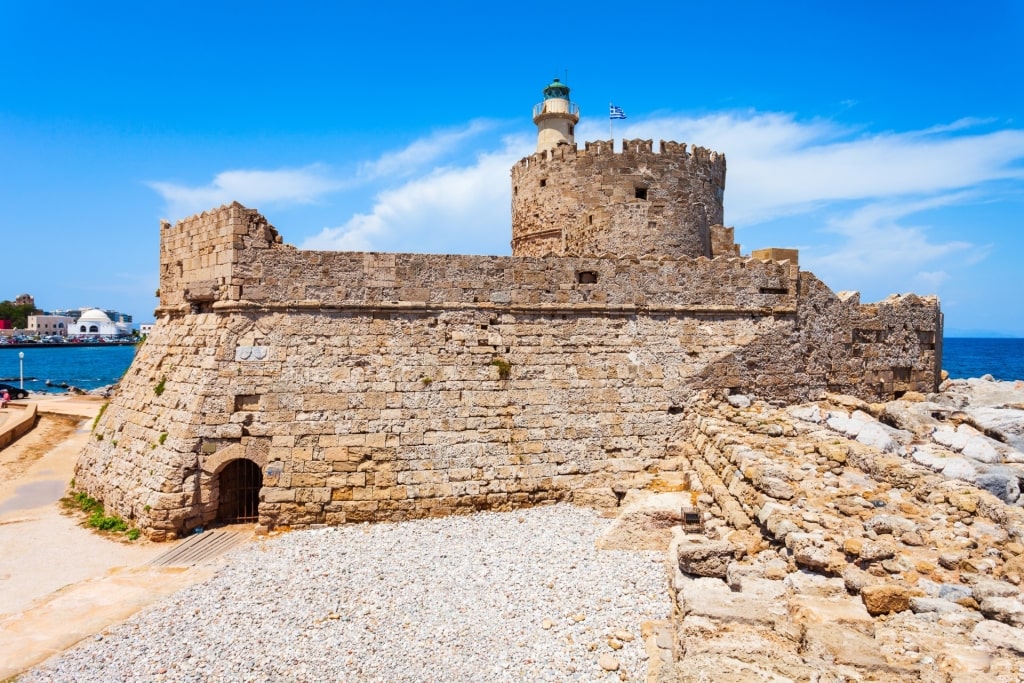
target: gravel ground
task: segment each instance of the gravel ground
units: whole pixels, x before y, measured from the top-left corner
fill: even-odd
[[[647,669],[639,625],[646,620],[667,618],[669,607],[662,552],[596,551],[594,542],[610,522],[587,509],[558,505],[506,513],[487,513],[392,524],[358,525],[291,533],[253,543],[230,553],[214,579],[191,587],[26,673],[17,681],[284,681],[403,682],[642,681]],[[597,663],[602,655],[614,656],[621,668],[608,673]],[[621,630],[621,647],[614,651],[609,637]]]

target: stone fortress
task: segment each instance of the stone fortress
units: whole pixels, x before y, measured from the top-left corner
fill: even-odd
[[[730,227],[722,226],[726,163],[722,154],[680,143],[625,140],[617,152],[611,140],[575,145],[573,134],[579,115],[564,84],[554,81],[533,113],[538,130],[538,150],[512,168],[512,257],[304,251],[289,246],[261,214],[235,203],[161,227],[159,319],[105,411],[77,465],[76,485],[160,541],[218,521],[252,520],[267,528],[405,519],[481,509],[508,509],[557,500],[608,499],[625,481],[673,468],[671,444],[698,393],[754,395],[769,401],[800,401],[835,391],[874,401],[937,390],[941,364],[942,316],[937,299],[909,294],[862,305],[856,292],[835,293],[811,273],[800,270],[795,249],[763,249],[742,257]]]

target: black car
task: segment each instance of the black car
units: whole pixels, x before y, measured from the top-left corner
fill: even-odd
[[[12,399],[21,399],[29,397],[29,392],[23,389],[20,389],[15,386],[0,383],[0,395],[6,389]]]

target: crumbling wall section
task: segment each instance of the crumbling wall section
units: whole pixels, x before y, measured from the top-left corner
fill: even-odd
[[[214,301],[237,300],[240,294],[237,284],[232,282],[234,269],[240,258],[239,252],[284,247],[276,229],[259,213],[235,203],[192,216],[172,225],[166,221],[161,221],[160,260],[160,288],[157,292],[162,310],[196,310],[208,308]]]

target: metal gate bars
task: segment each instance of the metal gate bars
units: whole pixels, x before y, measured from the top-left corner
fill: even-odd
[[[258,520],[259,492],[262,485],[262,471],[258,465],[248,459],[239,459],[229,462],[219,475],[219,497],[217,521],[224,523],[254,522]]]

